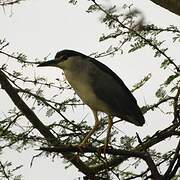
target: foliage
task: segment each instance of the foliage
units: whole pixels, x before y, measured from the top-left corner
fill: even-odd
[[[62,80],[58,80],[54,82],[49,82],[43,77],[30,77],[25,74],[26,68],[34,68],[39,63],[38,60],[28,61],[28,57],[22,53],[7,53],[8,44],[4,39],[0,40],[0,53],[2,58],[9,58],[15,60],[19,68],[15,69],[10,68],[8,63],[4,64],[0,67],[0,77],[1,91],[5,91],[10,97],[16,106],[11,108],[4,117],[0,118],[0,150],[2,154],[8,147],[18,151],[22,151],[29,147],[36,148],[40,148],[46,155],[52,153],[55,157],[60,154],[66,161],[68,167],[73,165],[84,174],[84,179],[133,179],[137,178],[146,179],[177,179],[180,175],[178,169],[180,165],[180,158],[179,154],[180,148],[180,141],[178,141],[180,134],[179,124],[180,122],[180,77],[180,68],[176,60],[169,56],[165,41],[161,36],[163,34],[170,36],[173,43],[180,43],[180,30],[176,27],[172,25],[166,28],[158,27],[152,24],[145,24],[142,17],[141,21],[137,21],[137,16],[142,15],[139,11],[131,9],[131,5],[124,5],[121,12],[114,4],[112,7],[105,7],[94,0],[90,0],[91,5],[87,9],[87,13],[101,12],[101,23],[106,25],[110,33],[108,34],[103,33],[99,40],[100,42],[108,40],[112,43],[117,40],[119,45],[115,47],[112,44],[106,51],[92,54],[95,58],[112,55],[115,56],[117,52],[124,53],[124,46],[128,47],[128,52],[133,53],[136,51],[140,51],[146,47],[150,47],[154,53],[154,58],[160,62],[160,69],[166,73],[167,69],[171,69],[172,71],[156,91],[157,102],[153,104],[148,104],[142,107],[142,111],[145,113],[159,109],[163,104],[168,108],[168,112],[172,114],[172,124],[161,130],[157,129],[157,132],[142,139],[138,135],[130,137],[126,135],[119,137],[115,128],[111,135],[112,147],[107,148],[105,156],[101,148],[97,148],[103,145],[103,137],[101,136],[106,126],[106,117],[102,117],[102,126],[91,140],[92,144],[86,147],[77,148],[71,144],[78,144],[82,141],[84,134],[88,132],[91,127],[88,126],[84,118],[79,123],[69,119],[62,114],[64,112],[83,105],[66,82]],[[17,180],[21,179],[21,175],[15,176],[12,174],[22,166],[12,167],[12,162],[0,162],[0,177],[8,180],[12,179]],[[170,138],[178,145],[165,152],[161,152],[154,148],[158,143],[165,142]],[[147,81],[151,78],[151,73],[149,73],[133,86],[133,92],[144,86]],[[52,118],[49,124],[43,124],[36,114],[40,111],[48,118]],[[66,97],[67,93],[72,95],[64,99],[59,98],[59,94]],[[71,0],[70,3],[76,5],[78,1]],[[124,11],[129,12],[124,15]],[[160,170],[165,168],[165,172]],[[127,168],[122,169],[123,165]]]
[[[0,177],[2,180],[6,179],[11,180],[9,179],[17,180],[21,180],[21,177],[23,176],[19,175],[15,176],[14,173],[16,171],[23,166],[21,165],[19,166],[14,168],[12,167],[12,163],[7,161],[3,163],[0,161]]]

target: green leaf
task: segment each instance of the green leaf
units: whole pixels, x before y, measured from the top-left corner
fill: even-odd
[[[88,10],[85,12],[89,13],[92,13],[99,10],[99,7],[97,5],[93,4],[94,5],[89,6]]]
[[[179,74],[177,74],[169,76],[165,82],[164,83],[166,86],[170,84],[175,78],[179,77]]]
[[[162,55],[162,51],[163,53],[169,49],[167,48],[162,48],[164,49],[160,49],[160,51],[156,51],[154,57],[160,57]]]
[[[161,64],[160,68],[166,69],[170,63],[169,59],[165,59]]]
[[[155,94],[156,96],[157,97],[161,99],[162,99],[166,96],[166,92],[163,87],[160,87],[156,92]]]
[[[49,117],[50,117],[54,114],[55,110],[51,108],[49,108],[46,113],[46,116]]]
[[[139,42],[135,42],[135,43],[130,45],[131,47],[131,49],[127,52],[129,53],[133,52],[139,49],[140,49],[146,45],[148,43],[146,43],[142,41],[137,41]]]
[[[133,84],[133,89],[130,91],[133,92],[143,86],[151,77],[151,73],[149,73],[149,74],[145,76],[142,80],[134,85]]]
[[[70,3],[74,5],[78,4],[77,3],[77,0],[69,0],[69,4]]]
[[[177,41],[180,42],[180,34],[176,34],[178,35],[172,38],[174,43],[175,42]]]

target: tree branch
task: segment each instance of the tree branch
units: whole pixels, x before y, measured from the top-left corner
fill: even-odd
[[[51,152],[56,152],[60,153],[65,152],[70,152],[87,153],[95,153],[104,154],[104,150],[103,149],[92,146],[84,146],[80,147],[77,145],[78,146],[66,145],[62,145],[64,146],[48,147],[42,147],[39,149],[44,151]],[[126,155],[128,157],[134,157],[145,158],[145,153],[137,151],[130,151],[118,149],[112,148],[108,148],[106,152],[106,154],[113,155]]]
[[[170,176],[172,176],[172,172],[173,172],[173,168],[177,160],[179,161],[180,159],[179,159],[180,145],[180,141],[179,139],[178,145],[177,145],[175,153],[173,158],[170,162],[170,164],[167,170],[164,175],[164,179],[170,179]],[[173,174],[177,173],[175,172],[173,173]]]
[[[147,39],[144,37],[142,35],[132,28],[128,27],[121,22],[118,18],[119,17],[115,16],[112,15],[99,5],[96,1],[97,0],[91,0],[99,9],[100,10],[103,12],[114,21],[120,24],[121,27],[128,30],[130,32],[141,38],[143,41],[156,50],[166,58],[170,63],[171,64],[173,65],[177,72],[180,72],[180,68],[174,63],[173,59],[172,59],[168,56],[160,49],[154,44],[152,44],[154,43],[150,41],[152,40]]]
[[[158,106],[162,104],[163,104],[163,103],[173,99],[175,99],[175,97],[165,97],[165,98],[160,100],[156,103],[150,105],[146,105],[142,107],[141,107],[143,114],[144,114],[150,110],[154,110],[152,109],[160,107]]]
[[[178,123],[173,125],[161,131],[156,132],[151,138],[149,138],[143,142],[143,147],[140,145],[137,146],[133,149],[136,151],[143,151],[144,149],[148,149],[148,148],[153,146],[153,145],[157,144],[162,141],[169,137],[176,135],[180,136],[180,132],[179,131],[175,131],[176,128],[179,127],[180,123]],[[128,157],[124,155],[125,156],[113,157],[108,163],[109,167],[115,167],[117,166],[126,160],[127,160]],[[100,164],[98,165],[93,167],[96,172],[102,171],[104,168],[104,164]]]
[[[177,171],[180,167],[180,155],[178,155],[178,159],[176,165],[175,165],[173,170],[172,171],[169,176],[169,179],[173,178],[175,175]]]
[[[0,166],[2,170],[2,172],[4,176],[7,180],[10,180],[10,178],[8,174],[6,172],[5,167],[1,161],[0,162]]]
[[[17,93],[16,91],[7,79],[6,75],[0,70],[0,80],[1,88],[4,89],[14,103],[21,111],[25,116],[40,133],[44,136],[48,143],[54,146],[61,144],[61,142],[50,132],[49,128],[44,125],[39,119],[36,115],[26,104],[20,97]],[[80,171],[88,176],[94,176],[95,174],[93,169],[86,166],[79,158],[78,161],[76,156],[75,156],[71,153],[64,152],[61,154],[65,157],[64,158],[68,160],[77,167]]]
[[[4,6],[17,4],[21,2],[21,1],[25,1],[23,0],[5,0],[7,1],[4,0],[2,1],[0,1],[0,6]]]
[[[180,113],[178,108],[179,104],[178,105],[180,93],[180,88],[179,86],[176,94],[174,98],[173,109],[174,107],[174,118],[173,122],[176,123],[178,123],[180,120],[179,113]]]
[[[162,177],[159,172],[150,154],[146,148],[144,148],[144,145],[141,139],[140,138],[139,134],[137,133],[136,133],[138,141],[142,147],[143,149],[146,153],[146,162],[148,166],[151,171],[151,177],[152,175],[153,179],[158,180],[160,180]]]
[[[7,79],[6,75],[1,71],[0,72],[0,80],[1,88],[5,90],[14,103],[21,111],[26,117],[33,125],[36,129],[38,129],[41,134],[45,137],[47,141],[52,143],[54,144],[57,140],[54,136],[49,130],[39,119],[35,114],[25,103],[20,97],[17,93],[15,89],[12,86]]]
[[[148,152],[143,152],[134,150],[130,151],[118,149],[112,148],[107,148],[106,150],[106,154],[118,156],[126,156],[126,158],[133,157],[143,159],[147,164],[152,173],[152,177],[156,180],[160,180],[162,177],[159,173],[151,157]],[[68,145],[64,146],[63,144],[63,146],[49,147],[41,147],[40,150],[46,151],[51,153],[52,152],[60,153],[67,152],[87,153],[93,153],[104,154],[104,150],[102,149],[90,146],[83,147]],[[107,160],[106,166],[110,164],[108,162]]]

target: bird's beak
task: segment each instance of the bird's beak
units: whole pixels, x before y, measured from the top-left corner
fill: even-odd
[[[57,65],[57,61],[54,59],[52,60],[51,60],[44,62],[40,63],[37,67],[51,66],[55,66],[54,67]]]

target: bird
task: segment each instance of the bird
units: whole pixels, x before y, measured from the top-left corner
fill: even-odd
[[[113,118],[116,117],[133,124],[137,126],[141,126],[145,123],[145,119],[139,107],[135,98],[127,87],[117,74],[116,74],[108,67],[104,64],[91,57],[79,52],[72,50],[65,49],[57,52],[54,59],[49,61],[41,62],[37,67],[44,67],[48,66],[55,67],[62,69],[67,80],[76,93],[84,103],[89,106],[93,113],[95,121],[95,123],[93,127],[85,137],[80,145],[88,144],[90,138],[100,126],[101,123],[98,117],[98,112],[102,112],[107,114],[108,120],[107,134],[104,145],[106,147],[108,146],[110,134],[113,123]]]

